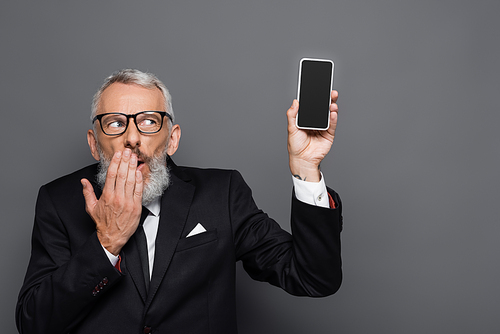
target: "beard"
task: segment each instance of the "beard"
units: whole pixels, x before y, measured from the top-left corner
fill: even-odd
[[[136,154],[138,158],[148,165],[150,172],[147,182],[145,180],[142,196],[142,204],[146,205],[150,203],[155,199],[163,194],[170,184],[170,172],[166,164],[167,152],[167,144],[164,149],[160,154],[151,156],[145,156],[137,147],[131,151]],[[98,172],[96,176],[96,180],[99,186],[103,189],[105,184],[107,173],[111,160],[111,159],[105,156],[99,145],[97,145],[98,152],[100,157],[98,168]]]

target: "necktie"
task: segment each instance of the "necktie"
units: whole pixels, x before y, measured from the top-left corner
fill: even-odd
[[[146,292],[148,292],[149,288],[150,279],[149,268],[148,249],[147,245],[147,241],[143,226],[144,222],[150,211],[143,206],[140,220],[139,225],[136,231],[135,235],[138,248],[143,271],[146,288]]]

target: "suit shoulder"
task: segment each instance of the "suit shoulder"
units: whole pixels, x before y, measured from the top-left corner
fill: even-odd
[[[60,177],[42,186],[42,188],[46,188],[48,190],[63,189],[67,187],[72,187],[76,183],[80,184],[80,179],[84,178],[88,179],[91,183],[95,183],[94,179],[97,172],[97,168],[98,164],[97,163],[82,168],[78,170],[68,174]]]
[[[192,167],[188,166],[178,166],[179,169],[188,176],[193,178],[206,177],[230,177],[234,173],[239,174],[239,171],[229,169],[211,168]]]
[[[234,182],[234,180],[243,181],[243,177],[241,175],[237,170],[231,169],[209,168],[192,167],[182,166],[177,166],[178,170],[182,171],[183,176],[187,178],[192,180],[196,185],[215,183],[220,186],[224,184]]]

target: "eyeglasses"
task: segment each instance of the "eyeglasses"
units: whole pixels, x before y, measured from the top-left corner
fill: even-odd
[[[172,118],[170,114],[164,111],[143,111],[135,114],[127,114],[115,112],[102,114],[95,116],[92,121],[92,125],[97,120],[99,120],[100,125],[104,134],[111,136],[121,135],[127,130],[130,118],[133,118],[138,131],[143,134],[153,134],[159,132],[162,128],[164,116],[167,116],[172,122]]]

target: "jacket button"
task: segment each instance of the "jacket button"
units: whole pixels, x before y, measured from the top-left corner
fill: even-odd
[[[151,327],[147,326],[145,326],[143,331],[145,334],[152,333],[152,331]]]

